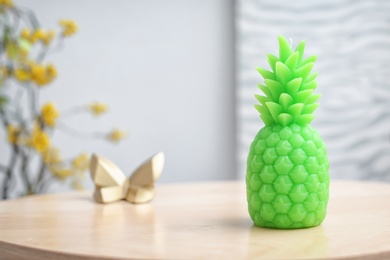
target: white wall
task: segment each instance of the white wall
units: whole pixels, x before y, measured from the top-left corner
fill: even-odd
[[[58,18],[72,18],[79,24],[80,32],[67,41],[64,50],[50,58],[59,69],[59,76],[55,83],[43,90],[42,102],[52,100],[62,109],[99,100],[110,104],[110,113],[97,120],[87,115],[79,116],[63,122],[81,131],[109,130],[114,126],[129,130],[130,137],[118,146],[104,142],[74,139],[60,132],[56,133],[54,142],[69,156],[82,151],[98,153],[111,159],[128,173],[147,157],[160,150],[166,153],[166,167],[160,182],[213,180],[234,178],[235,165],[234,152],[233,25],[233,1],[216,0],[164,1],[95,0],[71,1],[29,0],[14,0],[19,5],[33,8],[44,27],[56,28]],[[87,187],[92,186],[88,176]]]

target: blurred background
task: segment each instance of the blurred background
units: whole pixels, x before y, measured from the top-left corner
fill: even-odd
[[[99,0],[68,1],[30,0],[16,0],[15,4],[33,9],[41,24],[48,28],[57,27],[58,19],[69,18],[78,23],[79,31],[65,42],[65,49],[47,59],[55,64],[59,72],[58,77],[51,85],[42,90],[41,102],[54,101],[60,111],[75,106],[99,100],[109,105],[108,113],[96,119],[85,113],[62,121],[80,132],[89,132],[97,130],[108,131],[115,126],[128,131],[128,138],[116,145],[102,141],[74,138],[66,132],[56,131],[53,141],[62,151],[64,157],[80,151],[93,152],[111,159],[127,174],[131,173],[138,165],[158,151],[164,151],[166,158],[165,170],[159,182],[173,182],[233,179],[235,175],[234,74],[233,52],[234,35],[233,2],[222,0],[157,1]],[[92,188],[89,175],[85,182],[87,188]],[[66,186],[52,186],[52,190],[62,190]]]
[[[253,92],[258,90],[254,87],[261,79],[254,68],[257,66],[269,68],[265,57],[266,53],[277,53],[277,33],[292,39],[293,46],[297,45],[302,39],[306,39],[306,55],[319,55],[313,71],[319,71],[317,92],[323,94],[319,101],[321,105],[315,112],[316,118],[312,124],[322,136],[326,144],[330,163],[330,173],[332,178],[382,180],[390,181],[390,82],[387,78],[390,72],[390,2],[383,0],[361,1],[340,0],[320,1],[274,1],[270,0],[248,1],[240,0],[236,2],[237,78],[237,104],[238,176],[243,177],[245,173],[245,160],[249,145],[254,136],[262,125],[258,118],[258,113],[253,107],[254,102]]]
[[[256,66],[267,67],[265,54],[277,52],[277,35],[282,34],[293,41],[293,47],[304,38],[307,43],[307,55],[319,54],[314,70],[320,71],[318,92],[323,93],[313,126],[321,133],[327,145],[331,177],[390,181],[390,82],[387,78],[390,72],[390,2],[385,0],[361,1],[340,0],[320,1],[222,0],[147,0],[143,1],[121,0],[85,0],[81,1],[17,0],[15,4],[33,9],[42,24],[49,28],[56,25],[59,18],[70,18],[78,22],[79,32],[67,42],[64,50],[50,58],[59,70],[58,78],[42,92],[41,102],[54,101],[60,111],[90,102],[101,101],[109,104],[109,114],[96,120],[85,114],[63,120],[82,132],[109,130],[112,124],[128,131],[129,137],[118,145],[86,138],[73,138],[69,132],[56,132],[53,140],[62,150],[64,156],[80,151],[93,152],[109,158],[128,174],[143,161],[158,151],[164,151],[167,165],[159,182],[178,182],[243,179],[245,172],[245,162],[250,143],[262,124],[253,106],[256,102],[253,95],[260,92],[255,85],[263,81],[255,69]],[[63,191],[67,186],[59,184],[52,187],[51,191]],[[86,189],[93,188],[89,176],[85,181]],[[1,156],[7,157],[5,147],[0,147]]]

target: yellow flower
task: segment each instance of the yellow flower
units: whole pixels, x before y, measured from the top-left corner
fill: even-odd
[[[20,37],[26,40],[30,40],[31,35],[31,31],[27,28],[25,28],[21,30]]]
[[[44,36],[44,31],[41,29],[36,29],[30,36],[30,40],[33,44],[34,43],[40,39]]]
[[[89,167],[89,157],[86,153],[82,153],[73,160],[72,163],[73,168],[80,171],[86,171]]]
[[[16,70],[15,68],[14,74],[17,80],[22,81],[26,81],[31,80],[31,76],[30,72],[26,70],[21,68],[17,68]]]
[[[88,106],[89,111],[96,116],[99,116],[107,111],[108,106],[106,104],[98,102],[94,102],[96,103],[92,103],[89,105]]]
[[[31,80],[35,82],[38,86],[43,86],[53,81],[57,74],[55,67],[51,64],[46,67],[42,66],[44,65],[31,64]]]
[[[51,167],[50,170],[54,176],[55,177],[61,180],[63,180],[70,176],[74,175],[73,174],[72,170],[70,169],[55,167]]]
[[[55,32],[51,30],[49,32],[48,31],[42,39],[41,37],[41,42],[42,40],[43,44],[47,46],[47,45],[51,45],[50,44],[53,39],[55,35]]]
[[[12,0],[0,0],[0,7],[4,6],[9,7],[13,7],[14,5]]]
[[[50,165],[57,164],[61,163],[62,160],[60,152],[58,148],[54,147],[49,147],[43,154],[43,159],[46,165]]]
[[[74,21],[70,20],[60,20],[59,23],[63,30],[62,34],[66,37],[70,36],[77,32],[78,29],[77,25]]]
[[[13,144],[16,144],[18,142],[20,134],[21,134],[21,129],[12,125],[8,125],[7,129],[8,135],[8,141]]]
[[[43,86],[48,84],[54,80],[56,78],[57,74],[56,67],[55,69],[54,65],[50,64],[45,67],[44,65],[38,64],[33,63],[35,62],[30,62],[28,67],[16,68],[14,72],[14,75],[17,80],[22,81],[32,81],[39,86]]]
[[[45,84],[46,82],[46,71],[43,65],[35,65],[34,63],[31,67],[31,79],[37,84],[41,86]]]
[[[51,42],[56,34],[54,34],[56,33],[52,30],[49,31],[44,33],[40,38],[41,42],[47,46],[48,44],[49,46]]]
[[[55,35],[55,32],[52,30],[47,31],[40,28],[36,29],[32,34],[28,28],[26,28],[21,31],[20,36],[21,38],[30,42],[33,43],[40,41],[46,46],[50,44]]]
[[[49,126],[52,127],[55,125],[56,121],[56,120],[59,116],[59,113],[57,109],[54,104],[54,103],[51,102],[44,105],[41,110],[41,117],[44,123]]]
[[[35,30],[30,36],[30,38],[29,38],[32,43],[35,43],[36,41],[44,39],[46,37],[46,33],[43,29],[39,28]]]
[[[128,134],[124,131],[116,129],[113,129],[111,132],[106,135],[106,139],[109,141],[118,143],[116,142],[118,142],[125,138],[127,135]]]
[[[30,138],[28,142],[28,144],[36,150],[41,153],[45,152],[50,146],[50,140],[47,134],[40,129],[39,127],[35,126],[33,130]]]
[[[54,79],[57,75],[57,71],[55,67],[53,66],[55,65],[49,64],[46,69],[46,71],[47,75],[50,80]]]

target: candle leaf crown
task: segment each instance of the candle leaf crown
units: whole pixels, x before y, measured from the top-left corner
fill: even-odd
[[[311,72],[317,56],[314,55],[304,59],[305,40],[300,42],[294,51],[292,49],[289,43],[283,36],[278,36],[279,46],[279,58],[269,53],[267,59],[272,71],[257,67],[257,71],[264,77],[264,84],[258,84],[258,86],[265,96],[255,94],[255,98],[261,103],[254,106],[259,112],[261,118],[265,125],[279,124],[285,126],[295,124],[303,126],[309,124],[314,118],[313,112],[320,104],[316,102],[322,95],[313,93],[317,86],[316,78],[319,72]]]

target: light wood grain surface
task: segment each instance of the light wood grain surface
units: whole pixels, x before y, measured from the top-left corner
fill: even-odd
[[[253,227],[247,212],[245,194],[245,185],[241,182],[216,182],[211,183],[164,185],[157,185],[157,197],[149,204],[136,205],[123,201],[105,205],[96,203],[92,198],[91,192],[36,196],[14,200],[0,202],[0,259],[390,259],[390,184],[354,182],[332,182],[328,214],[322,225],[314,228],[295,230],[276,230]]]

